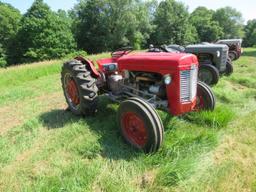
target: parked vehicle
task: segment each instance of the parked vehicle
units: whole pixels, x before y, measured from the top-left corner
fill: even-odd
[[[233,72],[233,66],[231,61],[228,57],[228,47],[225,45],[218,45],[207,43],[203,43],[201,44],[189,45],[185,47],[178,45],[172,45],[156,47],[156,49],[149,49],[150,52],[158,52],[157,48],[161,50],[159,51],[168,52],[174,52],[173,50],[184,53],[191,53],[197,56],[200,65],[199,67],[199,71],[198,76],[199,80],[204,82],[209,85],[214,85],[218,83],[221,74],[227,75],[231,75]]]
[[[228,46],[229,48],[229,56],[232,61],[235,60],[239,59],[242,53],[242,41],[244,40],[240,39],[222,39],[224,40],[220,40],[215,43],[218,44],[223,44]]]
[[[198,82],[198,61],[195,55],[180,53],[151,53],[147,52],[131,53],[131,48],[125,48],[112,53],[112,57],[98,60],[98,70],[92,61],[77,56],[74,60],[64,63],[61,75],[61,79],[65,97],[70,110],[77,115],[86,115],[95,114],[97,108],[98,96],[103,94],[107,96],[112,100],[120,103],[117,116],[121,133],[125,140],[133,146],[146,152],[147,153],[156,152],[161,145],[163,138],[163,133],[164,127],[160,118],[155,109],[162,109],[174,116],[181,115],[192,111],[209,110],[214,110],[215,106],[215,98],[211,88],[202,82]]]

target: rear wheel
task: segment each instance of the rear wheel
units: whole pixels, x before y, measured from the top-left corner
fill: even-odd
[[[233,65],[231,60],[228,60],[226,64],[226,66],[225,75],[230,76],[233,72]]]
[[[201,110],[213,111],[215,108],[216,100],[214,95],[211,89],[208,85],[204,83],[199,81],[197,84],[197,101],[195,109],[195,111],[203,111]]]
[[[73,60],[63,64],[61,75],[61,78],[62,86],[67,103],[69,108],[74,114],[79,115],[90,115],[95,113],[97,108],[98,94],[98,89],[96,85],[96,79],[92,77],[90,70],[87,69],[86,66],[79,61],[75,60]]]
[[[214,85],[218,83],[220,77],[218,69],[212,65],[200,65],[199,69],[199,73],[198,76],[199,80],[209,85]]]
[[[230,51],[228,55],[229,55],[229,58],[233,61],[237,59],[238,57],[237,53],[234,51]]]
[[[118,116],[119,126],[121,130],[122,135],[127,142],[136,148],[142,150],[146,153],[153,153],[157,151],[161,145],[163,136],[163,125],[157,113],[150,104],[140,99],[136,98],[131,98],[121,103],[118,112]]]

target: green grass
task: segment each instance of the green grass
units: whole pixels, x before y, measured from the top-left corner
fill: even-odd
[[[118,105],[111,102],[106,98],[100,98],[100,107],[96,117],[78,117],[67,111],[60,84],[60,73],[62,61],[49,61],[36,64],[0,69],[0,126],[0,191],[113,191],[230,191],[256,191],[255,161],[256,137],[256,88],[255,84],[256,64],[256,49],[246,49],[240,60],[234,63],[235,73],[229,77],[223,77],[218,85],[213,88],[218,101],[216,110],[212,112],[191,113],[180,117],[171,117],[163,112],[159,112],[165,127],[164,142],[159,152],[153,155],[146,155],[129,147],[123,141],[118,130],[116,115]],[[107,56],[108,54],[89,56],[93,60]]]

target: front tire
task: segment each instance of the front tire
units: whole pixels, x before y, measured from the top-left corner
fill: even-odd
[[[225,73],[226,76],[230,76],[233,72],[233,65],[231,60],[229,59],[226,64],[226,68]]]
[[[230,51],[228,55],[232,62],[233,61],[238,59],[238,56],[236,52],[234,51]]]
[[[79,115],[91,115],[95,113],[97,109],[98,95],[98,89],[96,85],[96,79],[91,75],[91,71],[87,69],[87,67],[81,62],[77,60],[73,60],[63,64],[61,75],[61,78],[62,86],[65,98],[69,108],[74,114]]]
[[[213,111],[215,108],[216,103],[216,99],[211,89],[208,85],[204,83],[199,81],[197,84],[197,101],[195,109],[195,111],[203,111],[201,110],[209,111]]]
[[[220,77],[218,69],[212,65],[200,65],[198,75],[199,80],[211,86],[217,84],[219,80]]]
[[[118,112],[118,119],[120,130],[121,128],[121,133],[124,138],[129,144],[138,149],[142,150],[146,153],[153,153],[157,151],[160,147],[162,142],[163,136],[163,125],[160,118],[157,113],[150,104],[140,99],[136,98],[131,98],[121,103]]]

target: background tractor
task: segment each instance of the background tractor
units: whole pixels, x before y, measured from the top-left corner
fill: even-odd
[[[149,52],[172,52],[191,53],[197,56],[200,65],[199,66],[199,71],[198,76],[199,80],[204,82],[209,85],[214,85],[218,83],[221,74],[227,75],[231,75],[233,72],[233,67],[232,62],[228,57],[228,47],[225,45],[219,45],[207,43],[203,43],[201,44],[190,45],[186,47],[185,47],[178,45],[171,45],[165,46],[165,45],[158,47],[151,48],[150,47]]]
[[[81,57],[77,57],[73,60],[65,63],[62,68],[61,79],[65,97],[70,110],[77,115],[90,115],[96,113],[99,95],[104,94],[112,100],[121,104],[118,110],[118,120],[121,133],[125,140],[131,145],[148,153],[157,151],[162,143],[164,127],[160,118],[155,109],[160,109],[168,112],[172,115],[181,115],[192,111],[209,110],[213,110],[215,106],[215,98],[210,87],[203,83],[198,81],[198,61],[195,55],[180,53],[151,53],[147,52],[131,53],[131,48],[125,48],[112,53],[112,57],[103,59],[97,60],[98,70],[95,66],[92,61],[85,59]]]
[[[220,40],[215,43],[218,44],[223,44],[228,46],[229,48],[229,56],[232,61],[235,60],[239,59],[242,53],[242,41],[244,40],[240,39],[223,39],[225,40]]]

